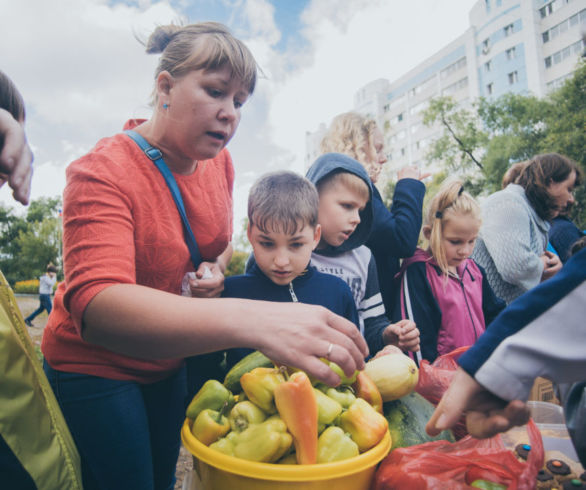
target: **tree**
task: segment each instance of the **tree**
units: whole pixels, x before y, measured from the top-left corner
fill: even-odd
[[[60,198],[40,198],[31,202],[24,217],[16,215],[11,207],[0,205],[0,267],[9,282],[13,284],[17,281],[38,277],[45,271],[47,264],[51,262],[59,267],[61,266],[61,222],[59,216]]]
[[[495,100],[479,99],[468,109],[458,107],[452,99],[444,97],[434,99],[424,114],[424,122],[428,125],[439,124],[443,129],[443,135],[431,145],[426,159],[431,162],[438,161],[451,173],[459,173],[465,178],[467,187],[473,194],[489,194],[500,189],[503,175],[512,163],[529,159],[536,154],[555,152],[566,155],[576,161],[582,169],[586,169],[586,96],[586,64],[582,60],[573,76],[559,89],[542,99],[530,95],[506,94]],[[577,204],[572,211],[571,217],[582,230],[586,227],[586,190],[584,185],[575,190]]]

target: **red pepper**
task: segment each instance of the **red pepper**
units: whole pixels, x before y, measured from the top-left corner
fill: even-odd
[[[365,400],[376,409],[379,413],[383,414],[383,402],[381,394],[378,388],[372,379],[364,371],[360,371],[357,376],[356,380],[352,386],[357,397]]]
[[[274,397],[276,406],[281,418],[285,423],[292,436],[296,451],[297,460],[298,464],[317,464],[318,432],[318,407],[315,394],[311,383],[307,375],[303,371],[293,373],[286,382],[278,385],[274,388]]]

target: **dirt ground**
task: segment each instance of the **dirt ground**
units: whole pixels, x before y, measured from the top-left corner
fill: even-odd
[[[176,469],[176,480],[175,490],[181,490],[186,475],[191,472],[193,465],[193,461],[190,453],[182,446]],[[34,327],[27,327],[33,343],[40,348],[43,330],[47,322],[48,316],[45,311],[32,321]],[[39,305],[39,301],[37,297],[33,296],[17,296],[17,302],[24,318],[34,311]]]

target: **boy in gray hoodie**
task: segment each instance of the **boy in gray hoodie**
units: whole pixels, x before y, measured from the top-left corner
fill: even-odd
[[[371,252],[364,244],[369,236],[373,222],[372,197],[372,185],[367,173],[360,163],[344,154],[336,153],[328,153],[318,157],[305,176],[316,185],[320,198],[318,220],[323,231],[320,242],[312,254],[311,264],[321,272],[335,275],[346,281],[352,292],[359,315],[360,329],[366,340],[371,354],[375,354],[387,345],[394,345],[406,351],[419,351],[419,331],[411,320],[402,320],[395,324],[391,324],[386,315],[379,287],[375,260]]]

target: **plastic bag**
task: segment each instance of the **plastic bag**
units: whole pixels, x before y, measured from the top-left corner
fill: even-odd
[[[419,367],[419,379],[415,391],[421,395],[436,406],[449,386],[458,367],[457,360],[470,346],[465,346],[456,349],[451,352],[438,357],[431,363],[425,359],[421,361]],[[468,434],[464,416],[452,429],[457,441]]]
[[[513,452],[506,448],[499,435],[492,438],[480,440],[468,436],[457,442],[437,441],[393,450],[382,462],[376,472],[372,489],[378,490],[407,489],[411,490],[428,489],[469,489],[471,483],[480,479],[504,485],[510,490],[525,490],[534,489],[536,485],[536,475],[544,463],[544,450],[540,432],[531,419],[527,426],[531,448],[527,462],[518,461]]]

